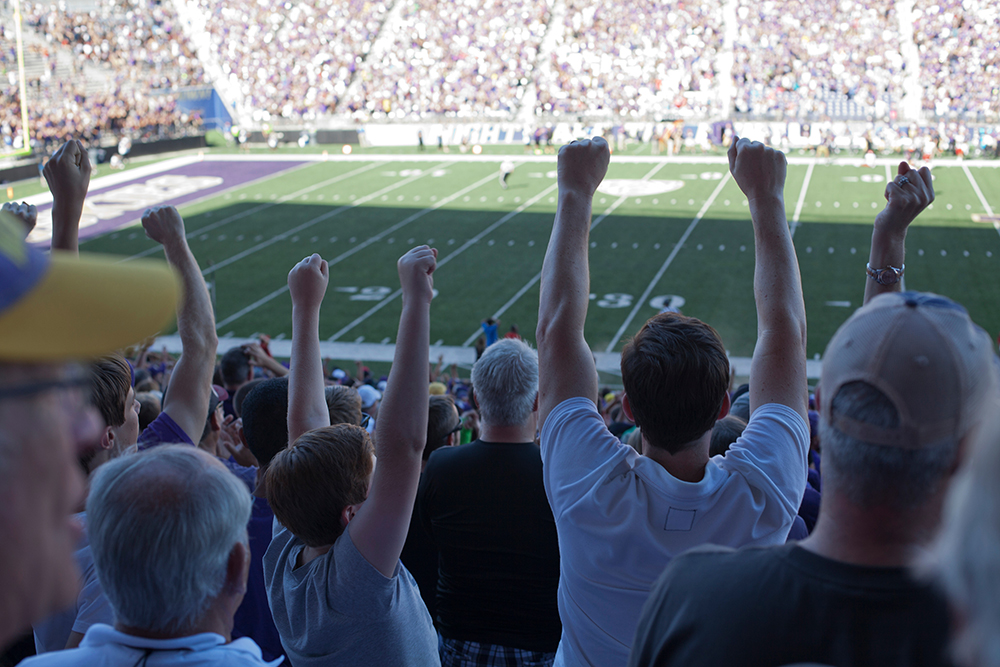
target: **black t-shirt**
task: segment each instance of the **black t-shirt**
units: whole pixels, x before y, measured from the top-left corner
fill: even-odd
[[[559,557],[555,523],[544,492],[540,452],[534,443],[486,443],[478,440],[462,446],[440,448],[431,455],[423,473],[418,494],[419,514],[430,538],[437,546],[440,554],[437,593],[437,620],[441,634],[446,638],[548,652],[557,650],[561,629],[557,604]]]
[[[824,558],[791,543],[780,547],[727,550],[697,550],[674,559],[654,586],[641,618],[629,662],[630,667],[648,666],[767,667],[809,662],[840,667],[915,667],[951,665],[946,656],[948,618],[946,602],[931,586],[916,582],[905,569],[857,566]]]

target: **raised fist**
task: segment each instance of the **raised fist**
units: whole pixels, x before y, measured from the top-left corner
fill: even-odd
[[[1,210],[10,214],[20,220],[25,228],[25,235],[29,234],[35,227],[37,220],[37,211],[35,206],[26,203],[16,204],[12,202],[7,202],[2,205]]]
[[[610,158],[610,151],[607,143],[601,136],[590,139],[576,140],[562,147],[558,155],[557,180],[560,191],[571,191],[581,193],[588,197],[592,196],[606,175]]]
[[[142,218],[142,225],[148,237],[164,246],[185,242],[185,229],[183,220],[175,207],[171,206],[156,206],[146,210]]]
[[[44,165],[43,174],[53,195],[55,205],[63,205],[74,204],[82,208],[90,182],[92,168],[88,155],[80,141],[76,140],[70,140],[56,151],[52,158]]]
[[[404,300],[415,298],[424,300],[428,304],[433,297],[433,273],[436,268],[437,250],[424,245],[410,250],[399,259],[397,265]]]
[[[897,178],[887,183],[884,195],[887,201],[886,207],[876,216],[875,226],[892,233],[904,234],[909,225],[935,198],[931,172],[926,166],[916,170],[912,169],[906,161],[899,163]]]
[[[300,261],[288,274],[288,284],[293,304],[293,307],[319,309],[325,295],[329,279],[329,267],[327,262],[321,258],[319,254],[313,254]]]
[[[783,199],[787,162],[783,153],[761,143],[742,138],[737,139],[734,134],[734,140],[728,151],[730,170],[737,184],[750,201],[761,198]]]

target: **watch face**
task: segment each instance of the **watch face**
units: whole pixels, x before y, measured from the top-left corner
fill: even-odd
[[[887,268],[879,271],[878,274],[878,283],[885,285],[895,285],[899,280],[897,273],[891,268]]]

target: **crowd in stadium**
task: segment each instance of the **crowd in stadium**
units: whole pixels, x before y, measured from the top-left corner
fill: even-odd
[[[850,103],[849,113],[880,122],[897,122],[912,67],[919,66],[916,82],[927,118],[988,122],[997,120],[1000,64],[1000,10],[989,0],[917,0],[914,4],[912,45],[918,54],[910,60],[895,3],[889,0],[864,3],[738,2],[731,17],[718,1],[702,3],[665,2],[599,3],[592,0],[568,0],[556,16],[555,3],[532,0],[486,4],[464,0],[442,0],[402,5],[368,0],[301,2],[275,6],[247,1],[198,0],[182,6],[203,16],[212,57],[241,99],[227,100],[259,121],[313,122],[337,114],[359,121],[483,118],[514,120],[531,99],[536,118],[565,115],[620,119],[706,118],[728,110],[751,118],[817,120],[839,117],[838,104]],[[29,81],[29,112],[34,141],[53,151],[69,135],[110,141],[125,132],[134,140],[198,131],[201,118],[183,113],[167,91],[211,85],[195,52],[188,24],[180,19],[172,3],[161,0],[97,0],[89,12],[46,2],[25,2],[24,26],[35,38],[26,40],[29,54],[45,45],[47,70]],[[4,100],[0,109],[5,137],[15,142],[20,124],[12,28],[6,20],[0,38]],[[74,69],[56,68],[57,54],[68,54]],[[54,110],[71,97],[75,108],[62,114]],[[731,30],[731,47],[725,44],[725,31]],[[536,96],[524,97],[533,83]]]
[[[7,203],[0,212],[0,522],[4,539],[0,646],[8,646],[31,625],[29,667],[72,665],[631,665],[1000,665],[1000,612],[992,586],[1000,570],[1000,423],[1000,363],[991,340],[961,305],[938,295],[902,291],[906,229],[935,198],[930,171],[901,162],[873,228],[862,306],[840,327],[825,350],[819,386],[811,393],[806,376],[806,321],[800,275],[784,207],[785,156],[761,143],[738,139],[728,149],[730,172],[748,200],[755,241],[754,295],[759,331],[747,385],[736,388],[725,346],[711,325],[668,308],[645,323],[621,350],[622,392],[602,388],[584,332],[589,300],[588,241],[593,197],[609,166],[610,146],[599,138],[571,142],[559,152],[557,211],[541,274],[536,349],[492,319],[482,323],[484,345],[468,379],[429,357],[436,249],[416,246],[397,261],[403,303],[390,373],[378,378],[363,366],[332,368],[320,356],[319,319],[332,268],[316,253],[303,258],[287,274],[292,311],[291,357],[287,365],[271,357],[266,340],[219,350],[212,300],[176,208],[147,209],[141,225],[166,258],[121,263],[78,254],[78,225],[92,169],[82,142],[68,141],[43,169],[54,199],[50,255],[23,244],[38,215],[32,205]],[[151,349],[149,340],[175,317],[183,349],[178,358]]]

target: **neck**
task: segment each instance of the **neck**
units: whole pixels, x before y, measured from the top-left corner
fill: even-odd
[[[676,454],[672,454],[666,450],[649,444],[643,436],[642,447],[642,454],[655,461],[674,477],[679,480],[692,483],[700,482],[704,478],[705,468],[709,459],[708,455],[711,432],[710,430],[697,441],[687,446]]]
[[[811,536],[799,543],[803,548],[830,559],[857,565],[877,567],[907,567],[920,555],[933,538],[940,520],[941,495],[937,494],[919,507],[905,510],[885,506],[863,507],[855,504],[827,484],[822,497],[818,522]]]
[[[533,412],[528,420],[523,424],[511,426],[497,426],[488,424],[484,422],[481,424],[480,437],[481,441],[497,443],[520,443],[533,442],[535,438],[536,422],[536,415],[538,414]]]
[[[130,635],[143,638],[164,640],[191,636],[206,633],[212,633],[220,635],[225,639],[226,643],[230,642],[233,625],[233,617],[239,601],[234,606],[231,600],[221,596],[214,599],[206,614],[193,625],[181,631],[171,632],[158,632],[129,626],[119,622],[115,622],[115,628],[121,632]]]

